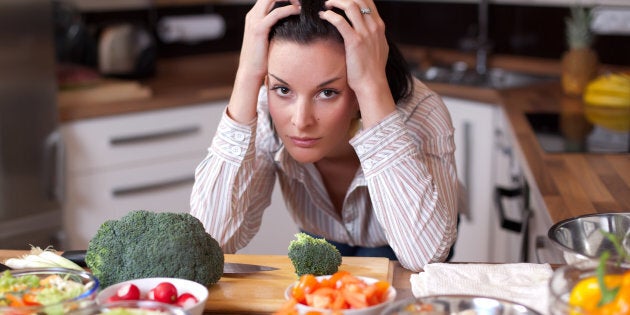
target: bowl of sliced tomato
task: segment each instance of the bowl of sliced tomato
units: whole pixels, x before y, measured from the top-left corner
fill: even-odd
[[[0,314],[17,314],[24,315],[37,314],[50,315],[65,314],[78,309],[88,307],[92,305],[99,289],[99,283],[97,278],[89,272],[62,268],[43,268],[39,269],[8,270],[0,273]]]
[[[354,275],[346,271],[339,271],[335,274],[325,276],[303,275],[285,290],[286,304],[276,314],[333,314],[356,315],[375,315],[380,314],[382,310],[396,298],[396,290],[389,282],[374,278]]]

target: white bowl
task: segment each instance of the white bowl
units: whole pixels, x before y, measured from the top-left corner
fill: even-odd
[[[198,303],[184,309],[192,315],[200,315],[203,313],[208,296],[208,291],[207,287],[193,281],[177,278],[157,277],[155,278],[149,278],[135,279],[114,284],[104,289],[97,295],[96,299],[97,303],[103,305],[107,303],[109,298],[115,295],[117,290],[122,286],[130,283],[136,285],[139,289],[141,293],[141,298],[146,299],[147,292],[162,282],[170,282],[177,288],[178,294],[189,293],[197,297]]]
[[[394,287],[390,285],[387,292],[387,299],[383,302],[379,304],[364,308],[358,309],[349,309],[341,310],[341,313],[345,315],[380,315],[384,308],[394,301],[397,293]],[[310,311],[317,311],[324,315],[332,314],[333,310],[317,308],[299,303],[295,306],[300,315],[306,314]],[[372,284],[380,280],[374,278],[359,276],[353,276],[363,281],[367,284]],[[285,299],[290,300],[291,298],[293,288],[297,282],[289,285],[285,291]],[[329,275],[325,276],[319,276],[315,278],[319,281],[332,277]]]

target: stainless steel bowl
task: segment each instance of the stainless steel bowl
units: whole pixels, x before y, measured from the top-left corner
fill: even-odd
[[[597,259],[604,251],[609,250],[612,257],[619,256],[613,245],[601,232],[602,230],[615,235],[621,242],[626,251],[630,253],[630,213],[625,212],[615,213],[591,214],[563,220],[553,225],[548,231],[548,237],[556,247],[563,251],[564,257],[567,263],[572,263],[584,260],[593,259]]]
[[[382,314],[385,315],[439,315],[462,314],[504,315],[540,315],[540,313],[526,306],[505,300],[487,297],[464,295],[436,295],[423,297],[407,299],[396,302],[389,306]]]

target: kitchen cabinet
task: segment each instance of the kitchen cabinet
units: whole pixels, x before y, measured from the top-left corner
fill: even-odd
[[[529,221],[526,244],[526,262],[541,263],[561,264],[565,263],[562,252],[558,249],[554,247],[547,235],[547,233],[553,224],[549,210],[544,201],[541,193],[537,185],[531,169],[526,161],[522,148],[518,145],[512,145],[509,153],[515,161],[523,161],[518,163],[519,182],[524,189],[524,205],[529,211]],[[512,143],[517,143],[515,133],[512,127],[508,122],[508,118],[503,115],[503,122],[502,135],[508,141]]]
[[[194,179],[194,170],[207,153],[207,149],[215,132],[227,101],[223,100],[180,107],[73,121],[62,125],[62,133],[66,148],[65,197],[63,215],[64,234],[63,243],[66,249],[85,248],[104,220],[120,218],[132,210],[141,209],[158,212],[188,212],[190,195]],[[277,254],[286,253],[289,241],[293,238],[297,229],[287,214],[278,187],[275,188],[271,207],[266,212],[260,232],[242,252],[246,253]]]
[[[519,261],[519,249],[522,243],[522,234],[502,229],[494,201],[495,188],[497,184],[510,186],[515,185],[513,178],[518,177],[518,168],[514,159],[509,153],[511,149],[511,142],[504,135],[505,122],[502,116],[502,108],[496,105],[452,97],[442,97],[449,110],[455,130],[456,160],[458,175],[466,187],[469,206],[468,213],[461,214],[457,240],[455,244],[453,261],[482,262],[512,262]],[[510,213],[518,212],[520,208],[512,206]]]

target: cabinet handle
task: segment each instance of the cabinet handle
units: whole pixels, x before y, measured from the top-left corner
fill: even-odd
[[[494,199],[496,208],[498,209],[501,228],[522,234],[521,259],[523,261],[528,261],[529,235],[529,223],[531,215],[531,211],[529,207],[529,189],[527,183],[525,182],[522,187],[507,189],[509,188],[497,187],[495,188]],[[510,219],[507,216],[502,201],[503,198],[522,198],[524,203],[521,211],[522,221],[518,221]]]
[[[177,137],[181,137],[185,136],[199,132],[200,128],[199,126],[190,126],[171,130],[161,131],[150,133],[133,135],[117,137],[110,139],[110,144],[115,146],[116,145],[124,145],[137,143],[141,142],[154,141]]]
[[[467,121],[463,123],[464,137],[463,146],[464,156],[463,160],[464,174],[464,184],[466,187],[467,200],[472,200],[471,191],[471,154],[473,143],[472,135],[473,129],[472,123]],[[470,210],[463,214],[467,220],[471,220],[472,214]]]
[[[45,183],[46,196],[51,200],[59,202],[63,202],[64,196],[64,190],[65,180],[64,176],[65,172],[65,148],[59,131],[55,130],[46,138],[44,148],[44,166],[43,171],[46,184]]]
[[[149,184],[132,187],[120,188],[114,189],[111,194],[115,197],[123,197],[151,192],[155,191],[168,189],[174,187],[182,185],[190,184],[194,182],[194,175],[189,177],[175,179],[167,181]]]
[[[513,188],[495,187],[494,199],[496,208],[498,209],[501,228],[516,232],[521,232],[525,223],[529,218],[530,213],[528,197],[529,193],[526,182],[522,187]],[[521,212],[523,221],[517,221],[508,218],[502,202],[503,198],[522,198],[524,203]]]

